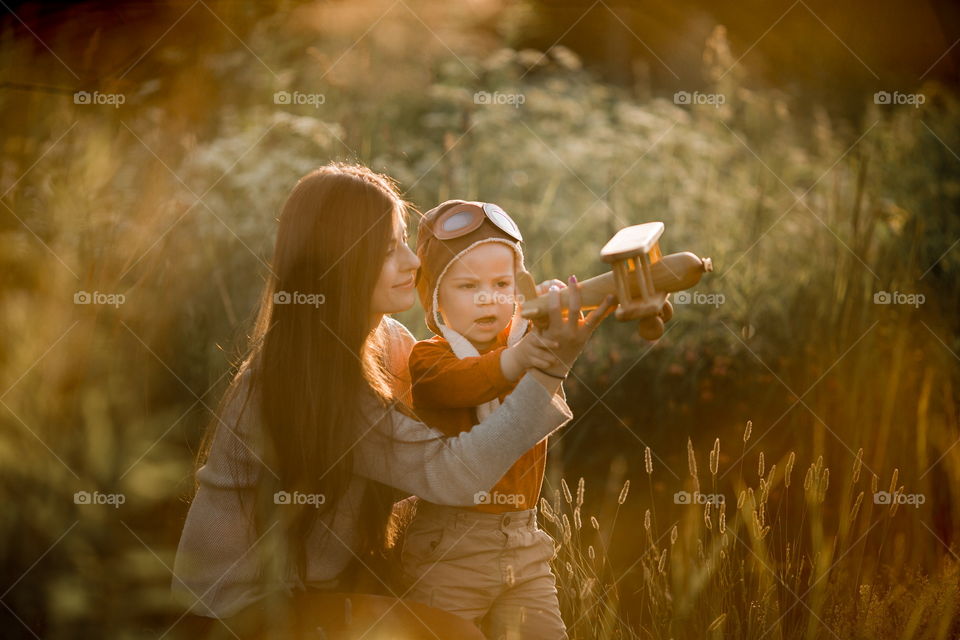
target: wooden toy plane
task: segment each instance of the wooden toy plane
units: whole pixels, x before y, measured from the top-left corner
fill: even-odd
[[[631,226],[620,230],[601,250],[601,259],[611,265],[612,271],[579,283],[582,310],[598,307],[609,293],[615,295],[619,305],[614,314],[619,321],[639,320],[638,329],[640,336],[652,342],[664,333],[664,323],[672,317],[673,307],[667,297],[669,293],[687,289],[698,283],[702,274],[713,270],[711,258],[701,258],[688,251],[662,256],[658,241],[664,230],[664,224],[658,221]],[[537,297],[532,276],[525,272],[518,275],[518,288],[524,299],[521,314],[524,318],[537,319],[547,316],[547,296]],[[561,305],[568,305],[568,291],[562,289],[560,293]]]

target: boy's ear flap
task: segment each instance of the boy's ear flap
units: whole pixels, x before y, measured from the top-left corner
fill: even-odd
[[[523,270],[518,272],[516,275],[516,286],[517,290],[522,297],[523,301],[536,299],[538,296],[536,290],[536,284],[532,275],[527,271]]]

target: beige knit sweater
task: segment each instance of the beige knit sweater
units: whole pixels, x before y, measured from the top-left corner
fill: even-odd
[[[335,511],[315,527],[307,542],[307,585],[295,578],[283,583],[263,586],[258,578],[260,568],[250,508],[257,480],[266,470],[260,462],[263,447],[258,441],[256,394],[252,394],[245,410],[240,412],[250,372],[243,373],[237,400],[223,411],[206,464],[198,470],[199,489],[189,509],[176,556],[172,586],[175,598],[196,615],[225,618],[276,590],[290,591],[307,586],[330,587],[351,559],[357,536],[356,510],[371,479],[386,484],[439,505],[472,506],[476,492],[489,490],[524,452],[570,420],[572,414],[561,396],[549,394],[534,378],[525,376],[499,409],[474,428],[455,437],[437,437],[440,433],[398,412],[370,409],[376,426],[361,437],[353,450],[355,475]],[[390,330],[390,361],[396,372],[404,368],[415,338],[398,322],[387,317]],[[243,509],[236,490],[244,494]],[[404,442],[398,445],[382,434]]]

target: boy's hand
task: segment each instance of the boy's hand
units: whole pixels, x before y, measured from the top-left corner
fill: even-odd
[[[507,379],[513,381],[519,379],[529,368],[549,369],[560,364],[560,360],[552,353],[560,347],[559,343],[536,332],[529,332],[514,345],[505,349],[501,356],[500,362],[502,372]]]
[[[549,291],[551,287],[555,287],[561,289],[567,286],[563,281],[556,279],[548,279],[535,286],[538,297],[544,295]]]

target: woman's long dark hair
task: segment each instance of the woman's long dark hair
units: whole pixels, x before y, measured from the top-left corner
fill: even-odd
[[[246,390],[258,392],[266,468],[257,480],[254,522],[258,538],[274,528],[278,546],[265,545],[259,556],[275,563],[278,551],[284,560],[273,567],[287,575],[293,568],[303,581],[307,572],[306,544],[311,531],[325,513],[333,513],[352,479],[354,445],[368,427],[360,404],[372,400],[386,409],[392,402],[389,375],[385,366],[387,337],[383,322],[371,331],[371,298],[397,224],[406,224],[406,205],[390,179],[361,166],[336,163],[322,167],[301,178],[288,197],[280,217],[271,274],[266,283],[246,356],[220,407],[233,399],[242,373],[250,367],[251,383]],[[373,487],[365,494],[356,528],[361,537],[355,551],[364,564],[384,558],[393,495],[386,487]],[[276,490],[324,497],[324,504],[277,504],[273,497]],[[220,419],[210,424],[197,464],[204,462]]]

